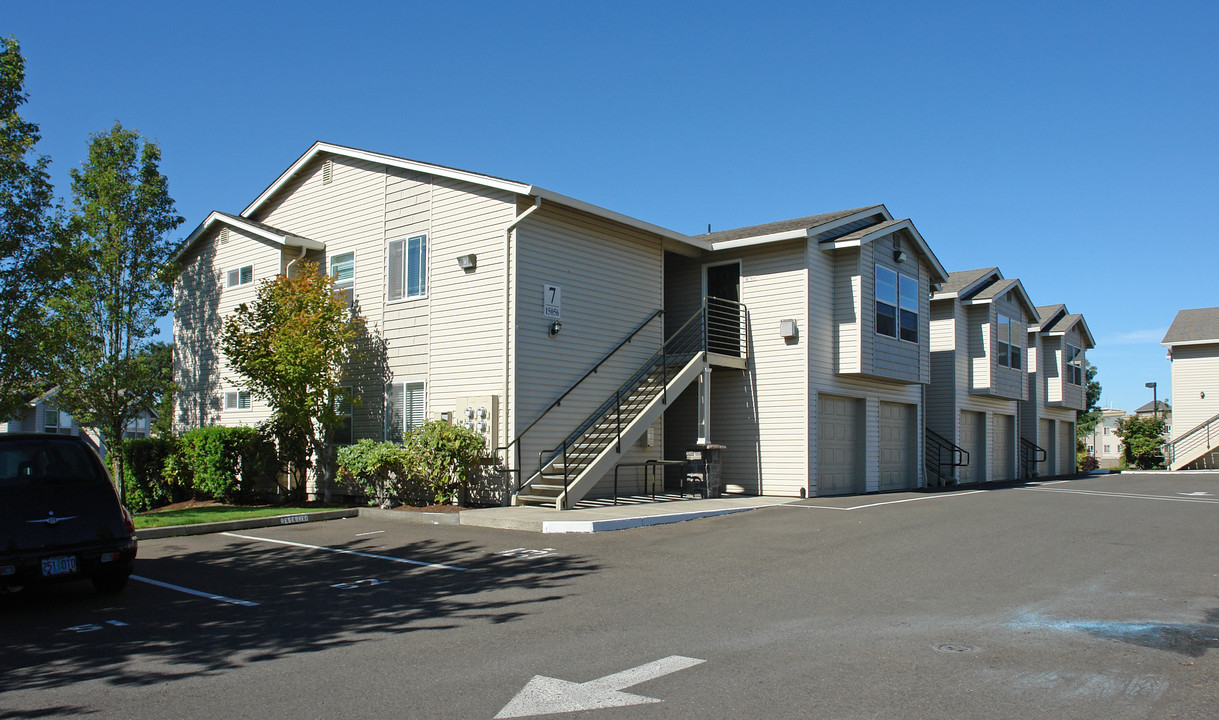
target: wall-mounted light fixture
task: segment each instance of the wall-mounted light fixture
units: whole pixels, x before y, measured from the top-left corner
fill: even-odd
[[[903,250],[899,249],[894,251],[894,260],[898,263],[904,263],[908,258],[907,253]]]
[[[562,328],[562,324],[557,321],[550,323],[548,330],[550,336],[555,336],[560,332]]]
[[[465,254],[457,257],[458,266],[465,270],[475,270],[477,263],[477,258],[475,254]]]

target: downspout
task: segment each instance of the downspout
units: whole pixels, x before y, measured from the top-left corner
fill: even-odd
[[[503,435],[503,446],[506,447],[511,441],[509,402],[510,381],[509,376],[512,321],[510,314],[511,308],[510,298],[512,269],[511,264],[511,250],[513,230],[524,220],[541,207],[542,200],[541,196],[535,196],[533,205],[519,215],[505,227],[504,263],[505,267],[503,286],[505,333],[504,339],[503,406],[504,410]],[[508,463],[510,459],[506,458],[504,462]]]
[[[307,253],[307,249],[303,244],[300,249],[300,255],[289,262],[285,269],[284,276],[291,278],[290,274],[293,266],[300,260],[304,259]]]

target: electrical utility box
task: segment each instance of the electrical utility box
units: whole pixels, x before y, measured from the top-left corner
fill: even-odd
[[[459,397],[455,398],[455,411],[453,415],[453,424],[460,425],[473,430],[484,438],[485,449],[489,452],[494,450],[497,446],[498,440],[498,396],[492,395]]]

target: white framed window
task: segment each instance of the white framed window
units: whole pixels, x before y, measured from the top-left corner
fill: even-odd
[[[999,312],[996,327],[997,340],[996,345],[996,352],[999,366],[1021,369],[1021,359],[1020,336],[1022,329],[1018,320]]]
[[[1106,444],[1104,446],[1104,453],[1108,454],[1112,451],[1110,449],[1110,445]]]
[[[247,410],[251,408],[251,395],[249,391],[240,390],[238,391],[229,391],[225,393],[224,410]]]
[[[253,282],[253,265],[247,265],[238,268],[234,268],[227,271],[227,278],[226,287],[230,288],[245,285]]]
[[[46,409],[43,414],[44,422],[43,432],[53,434],[71,434],[72,430],[72,418],[68,413],[52,409]]]
[[[876,325],[876,333],[911,342],[918,343],[919,283],[917,278],[877,265],[875,269]]]
[[[335,292],[345,297],[349,307],[353,307],[354,301],[354,252],[332,256],[330,263],[330,273],[335,279]]]
[[[401,382],[388,385],[386,391],[386,417],[385,440],[395,442],[401,442],[406,432],[422,425],[425,417],[424,382]]]
[[[1066,374],[1066,379],[1068,383],[1075,385],[1083,385],[1083,356],[1082,349],[1066,342],[1065,347],[1065,356],[1067,361]]]
[[[427,278],[427,235],[418,235],[403,239],[389,241],[387,251],[387,300],[392,301],[424,296],[426,292]]]
[[[332,439],[335,444],[342,445],[348,445],[354,443],[354,409],[351,394],[353,390],[351,387],[342,387],[335,397],[334,404],[336,414],[340,423],[332,429]]]

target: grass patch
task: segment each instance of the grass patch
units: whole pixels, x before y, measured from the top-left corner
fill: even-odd
[[[200,507],[170,509],[139,514],[134,516],[135,528],[140,529],[177,525],[238,520],[271,516],[319,512],[334,508],[318,508],[250,506],[206,506]]]

